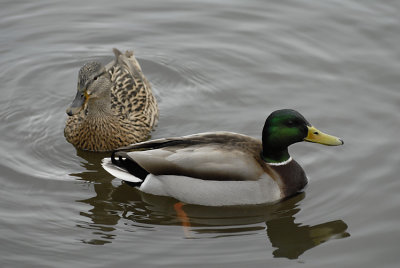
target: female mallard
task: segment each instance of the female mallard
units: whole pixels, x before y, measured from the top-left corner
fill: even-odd
[[[76,96],[70,107],[66,111],[69,116],[64,132],[67,141],[80,149],[95,151],[110,151],[117,148],[146,140],[149,136],[158,119],[158,108],[149,83],[143,74],[140,66],[132,52],[128,51],[123,55],[118,49],[113,49],[116,59],[105,66],[97,62],[88,62],[80,69],[78,77],[78,87]]]
[[[186,203],[214,206],[256,204],[272,202],[292,195],[303,189],[307,182],[307,177],[299,164],[291,158],[288,152],[288,146],[297,142],[306,141],[330,145],[343,145],[343,140],[321,132],[315,128],[297,111],[286,109],[273,112],[266,120],[262,134],[262,141],[248,136],[229,132],[222,132],[204,133],[176,138],[168,138],[149,141],[133,145],[114,151],[111,157],[103,160],[103,167],[111,174],[138,187],[141,191],[157,195],[170,196]]]

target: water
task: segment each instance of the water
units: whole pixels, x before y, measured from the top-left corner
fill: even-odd
[[[1,83],[0,114],[0,267],[110,267],[114,266],[155,267],[399,267],[400,212],[399,155],[400,69],[400,5],[398,1],[194,1],[3,1],[0,10],[0,79]],[[63,137],[65,110],[75,95],[78,71],[85,61],[96,59],[106,62],[112,58],[111,48],[134,49],[146,75],[153,85],[161,113],[159,124],[152,136],[156,138],[217,130],[235,131],[259,138],[264,120],[271,111],[281,108],[296,108],[313,124],[323,131],[343,138],[346,144],[339,148],[304,143],[291,146],[291,154],[305,169],[311,181],[304,193],[274,205],[234,208],[184,207],[192,227],[185,229],[173,208],[174,200],[146,195],[118,182],[101,168],[100,161],[106,155],[75,150]]]

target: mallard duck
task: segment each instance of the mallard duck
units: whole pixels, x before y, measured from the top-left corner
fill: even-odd
[[[147,193],[156,195],[173,197],[185,203],[202,205],[215,206],[257,204],[273,202],[293,195],[302,190],[308,182],[306,175],[301,166],[289,155],[288,146],[301,141],[305,141],[335,146],[344,144],[342,139],[324,133],[315,128],[297,111],[289,109],[274,111],[266,120],[262,133],[262,141],[249,136],[230,132],[212,132],[180,137],[159,139],[131,145],[113,152],[111,158],[103,158],[102,165],[108,172]]]
[[[77,148],[92,151],[110,151],[117,148],[148,139],[151,131],[158,121],[158,109],[156,100],[152,93],[151,86],[143,74],[140,66],[134,56],[133,52],[128,51],[124,54],[114,48],[115,60],[105,66],[97,62],[88,62],[79,70],[77,94],[71,105],[66,111],[69,116],[64,131],[65,138]]]

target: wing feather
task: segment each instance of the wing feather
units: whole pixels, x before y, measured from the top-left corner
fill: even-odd
[[[217,132],[215,133],[204,133],[195,135],[173,138],[155,140],[136,144],[120,149],[116,152],[117,156],[125,157],[133,160],[150,173],[157,175],[179,175],[208,180],[239,181],[244,180],[257,180],[263,173],[263,169],[259,163],[259,155],[261,151],[261,141],[244,135],[227,132]]]

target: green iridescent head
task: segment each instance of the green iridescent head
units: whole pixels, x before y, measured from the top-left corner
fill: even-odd
[[[287,147],[297,142],[305,141],[334,146],[344,144],[342,139],[323,133],[314,127],[297,111],[289,109],[284,109],[275,111],[267,118],[264,126],[262,135],[263,149],[263,157],[265,161],[272,163],[277,163],[285,161],[290,158]]]

